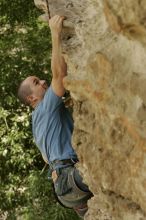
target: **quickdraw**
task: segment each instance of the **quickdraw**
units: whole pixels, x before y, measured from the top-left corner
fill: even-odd
[[[49,6],[49,4],[48,0],[46,0],[47,9],[49,20],[51,18]]]

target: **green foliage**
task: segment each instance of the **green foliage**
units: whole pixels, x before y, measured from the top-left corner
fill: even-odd
[[[14,95],[16,94],[18,85],[20,80],[24,79],[27,75],[37,75],[40,77],[44,77],[49,80],[48,74],[50,69],[50,38],[49,31],[48,27],[42,25],[38,22],[33,24],[33,27],[26,26],[20,27],[22,26],[17,26],[12,29],[12,27],[8,26],[5,31],[1,33],[0,44],[0,67],[1,71],[0,78],[0,92],[3,93],[3,97],[2,104],[6,106],[13,103],[14,99]]]
[[[1,17],[1,22],[6,22],[12,25],[12,26],[18,23],[21,24],[25,24],[30,22],[31,18],[33,18],[37,16],[39,12],[36,9],[33,1],[27,0],[16,0],[10,1],[2,0],[0,1]]]
[[[50,219],[55,220],[79,219],[72,210],[61,207],[55,198],[52,189],[52,187],[47,178],[47,170],[44,174],[40,174],[44,166],[42,159],[38,150],[34,144],[32,137],[31,126],[31,114],[29,109],[20,104],[16,97],[18,85],[20,81],[29,75],[36,75],[41,78],[46,79],[49,83],[51,78],[50,69],[50,62],[51,44],[49,28],[45,25],[39,22],[37,18],[40,13],[34,5],[33,1],[27,0],[14,0],[12,1],[0,0],[0,73],[0,129],[0,211],[0,219],[6,219],[11,220],[15,219],[24,220],[43,220]]]

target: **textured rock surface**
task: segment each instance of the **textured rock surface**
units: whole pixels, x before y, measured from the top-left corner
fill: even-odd
[[[112,0],[108,1],[100,0],[49,0],[51,16],[55,14],[65,15],[68,20],[64,23],[63,46],[66,60],[68,64],[68,76],[64,82],[66,88],[70,91],[74,101],[74,114],[75,126],[73,138],[73,145],[80,159],[79,169],[83,175],[85,181],[90,187],[95,196],[89,202],[89,211],[84,219],[89,220],[146,220],[146,0],[132,1],[134,0]],[[35,0],[36,4],[40,6],[45,5],[45,1],[41,1]]]

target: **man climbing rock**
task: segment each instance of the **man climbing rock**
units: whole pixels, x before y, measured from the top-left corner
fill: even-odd
[[[20,85],[18,92],[18,96],[21,101],[27,105],[30,105],[34,110],[32,113],[32,127],[34,139],[36,144],[41,152],[44,159],[50,166],[56,194],[59,200],[65,207],[73,208],[82,218],[87,210],[87,201],[92,195],[87,186],[83,183],[78,171],[75,166],[78,161],[77,155],[72,147],[71,140],[73,129],[73,121],[71,116],[67,108],[65,108],[62,98],[65,92],[65,89],[63,85],[63,79],[67,73],[67,67],[64,59],[62,55],[61,44],[61,37],[62,25],[64,18],[60,16],[56,15],[49,20],[49,25],[51,30],[52,42],[52,58],[51,63],[52,75],[52,79],[50,87],[48,87],[45,81],[40,79],[35,76],[30,76],[25,79]]]

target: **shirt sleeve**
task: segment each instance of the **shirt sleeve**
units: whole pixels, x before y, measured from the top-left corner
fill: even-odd
[[[53,90],[51,85],[46,92],[43,100],[43,106],[44,110],[46,110],[52,112],[63,105],[63,102],[62,97],[57,96]]]

